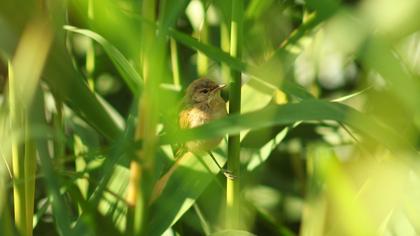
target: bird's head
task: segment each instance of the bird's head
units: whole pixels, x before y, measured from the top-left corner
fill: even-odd
[[[223,87],[227,86],[223,84],[218,84],[215,82],[209,79],[205,78],[201,78],[196,80],[195,80],[187,87],[185,98],[186,102],[191,104],[195,103],[208,102],[212,101],[215,97],[220,96],[220,92]]]

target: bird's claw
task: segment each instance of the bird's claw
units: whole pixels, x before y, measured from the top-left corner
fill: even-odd
[[[233,174],[233,172],[229,170],[226,169],[222,169],[222,171],[226,178],[233,180],[237,178],[237,176]]]

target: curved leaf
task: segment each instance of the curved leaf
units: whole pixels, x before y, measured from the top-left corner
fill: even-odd
[[[143,80],[139,74],[124,56],[117,48],[110,43],[102,36],[90,30],[84,29],[80,29],[73,26],[66,25],[64,28],[65,30],[83,35],[90,38],[94,40],[102,46],[107,54],[122,77],[128,86],[132,93],[138,96],[141,89],[143,85]]]
[[[220,170],[209,156],[197,157],[187,153],[180,162],[179,166],[174,173],[169,179],[161,195],[151,206],[150,222],[145,235],[160,235],[177,221],[193,204]],[[213,153],[221,165],[224,165],[224,160],[220,154]]]
[[[378,141],[391,149],[397,149],[403,147],[411,149],[407,140],[389,127],[379,123],[366,115],[344,104],[313,99],[305,100],[298,103],[291,103],[280,105],[272,104],[260,110],[240,115],[231,115],[223,119],[211,122],[202,126],[177,133],[177,142],[183,142],[195,139],[206,139],[218,137],[228,134],[237,134],[243,131],[251,129],[257,129],[279,125],[291,124],[300,121],[311,121],[332,120],[344,123],[359,131],[363,134]],[[161,137],[161,143],[164,144],[175,142],[169,135]]]
[[[214,233],[213,233],[208,236],[254,236],[256,235],[249,232],[240,230],[224,230]]]

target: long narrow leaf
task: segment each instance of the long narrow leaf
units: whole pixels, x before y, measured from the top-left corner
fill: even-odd
[[[227,134],[236,134],[242,131],[250,129],[258,129],[278,125],[285,125],[300,121],[311,121],[332,120],[345,123],[359,131],[363,134],[376,140],[382,143],[389,148],[392,149],[399,147],[409,147],[411,146],[406,139],[400,136],[397,132],[362,113],[350,107],[343,104],[314,99],[310,99],[297,103],[290,103],[282,105],[278,105],[272,104],[263,109],[245,114],[239,115],[233,115],[226,118],[211,122],[200,127],[184,131],[178,133],[176,141],[181,142],[194,139],[206,139],[223,136]],[[167,136],[163,136],[161,140],[162,144],[173,142]]]
[[[63,28],[68,31],[77,33],[88,37],[94,40],[100,44],[104,49],[113,63],[133,94],[138,96],[141,89],[143,85],[143,80],[139,74],[119,50],[105,39],[105,38],[98,34],[90,30],[85,29],[81,29],[71,26],[67,25]]]

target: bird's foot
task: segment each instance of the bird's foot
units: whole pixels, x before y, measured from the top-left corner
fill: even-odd
[[[226,178],[233,180],[237,178],[237,176],[233,174],[233,172],[229,170],[226,169],[222,169],[222,171]]]

